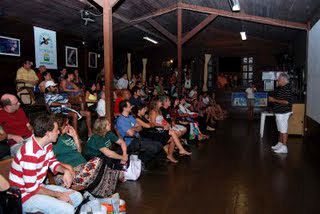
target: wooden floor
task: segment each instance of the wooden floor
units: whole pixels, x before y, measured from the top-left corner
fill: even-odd
[[[275,125],[274,120],[267,120],[264,140],[259,140],[259,121],[249,122],[245,120],[229,120],[219,124],[218,131],[209,142],[192,147],[193,155],[191,159],[185,158],[181,159],[178,165],[165,164],[144,174],[138,181],[121,184],[118,188],[120,195],[127,203],[128,214],[182,213],[180,214],[195,213],[251,213],[255,214],[294,213],[320,213],[320,170],[317,163],[306,152],[302,143],[302,138],[289,138],[289,155],[276,155],[271,152],[270,146],[276,142]]]

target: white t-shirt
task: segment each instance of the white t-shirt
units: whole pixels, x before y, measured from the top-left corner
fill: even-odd
[[[247,96],[247,99],[254,99],[254,90],[250,87],[248,88],[247,88],[245,92],[246,92]]]
[[[101,99],[100,99],[97,104],[97,108],[96,109],[97,113],[100,117],[104,117],[106,113],[105,112],[105,100]]]
[[[187,80],[186,78],[185,81],[184,87],[187,89],[191,89],[191,79]]]
[[[128,82],[129,84],[128,80],[124,79],[125,78],[120,78],[117,82],[117,88],[120,89],[127,89],[128,87]]]

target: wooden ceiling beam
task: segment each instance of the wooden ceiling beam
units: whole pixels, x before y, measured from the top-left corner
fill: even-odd
[[[173,11],[177,9],[177,4],[172,4],[171,6],[164,8],[162,8],[156,11],[145,16],[140,17],[136,19],[132,20],[126,25],[119,28],[115,28],[114,31],[115,32],[121,30],[130,26],[133,25],[137,24],[146,20],[152,18],[168,13]]]
[[[166,40],[165,41],[167,40],[162,37],[148,30],[142,26],[138,25],[132,25],[136,28],[146,33],[162,40]],[[115,18],[116,18],[125,23],[129,23],[130,21],[130,20],[126,18],[115,12],[113,14],[114,19]]]
[[[236,13],[218,9],[207,7],[179,2],[178,7],[183,9],[202,13],[213,14],[225,17],[237,19],[264,24],[276,26],[289,28],[303,30],[307,30],[308,27],[307,24],[298,22],[294,22],[276,19],[265,17],[250,15],[243,13]]]
[[[215,19],[218,15],[212,14],[210,15],[194,28],[185,35],[182,40],[182,44],[183,44],[189,40],[196,34],[204,28]]]
[[[165,36],[169,39],[176,44],[177,44],[177,37],[171,33],[160,24],[153,19],[149,19],[147,20],[146,20],[149,24]]]

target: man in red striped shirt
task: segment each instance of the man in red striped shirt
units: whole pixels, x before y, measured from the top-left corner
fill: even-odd
[[[40,115],[32,122],[34,134],[19,150],[12,163],[9,177],[10,185],[18,187],[21,192],[23,207],[23,212],[39,212],[51,214],[60,213],[74,213],[74,208],[80,204],[82,200],[82,195],[79,193],[67,188],[70,187],[74,176],[74,172],[62,166],[55,158],[52,148],[52,142],[56,142],[59,132],[58,125],[50,115]],[[54,185],[47,185],[43,184],[49,168],[54,174],[59,173],[64,174],[63,180],[66,188]]]

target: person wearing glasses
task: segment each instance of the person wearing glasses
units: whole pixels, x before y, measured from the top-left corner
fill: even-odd
[[[8,144],[10,147],[11,155],[14,156],[26,140],[32,136],[32,128],[27,117],[22,108],[20,108],[20,103],[17,98],[17,97],[11,94],[4,94],[1,98],[1,103],[2,109],[0,109],[0,126],[2,126],[3,130],[7,135]]]
[[[33,100],[35,100],[34,92],[33,91],[35,86],[38,84],[39,80],[38,76],[32,68],[33,64],[33,62],[29,60],[24,60],[23,63],[22,67],[17,70],[16,76],[17,88],[18,92],[24,89],[26,89],[30,95]]]

